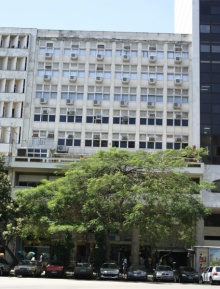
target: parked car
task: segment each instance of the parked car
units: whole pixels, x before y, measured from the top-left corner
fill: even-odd
[[[74,268],[74,278],[89,278],[89,279],[93,278],[93,269],[91,264],[87,263],[77,263],[75,267]]]
[[[7,275],[9,275],[11,266],[10,265],[4,258],[0,258],[0,276]]]
[[[37,276],[41,276],[42,272],[43,272],[43,268],[40,262],[36,261],[26,260],[21,260],[18,265],[14,267],[14,272],[15,276],[21,275],[22,276],[32,276],[36,277]]]
[[[174,276],[175,282],[179,282],[183,283],[186,282],[199,283],[199,273],[194,269],[193,268],[184,266],[181,266],[175,271]]]
[[[63,278],[65,275],[65,268],[63,262],[59,261],[52,261],[48,263],[45,268],[45,277],[59,277]]]
[[[99,271],[99,278],[102,279],[119,279],[119,266],[115,263],[104,263],[101,267]]]
[[[220,266],[212,266],[208,267],[205,271],[205,272],[202,273],[200,277],[200,283],[208,282],[212,285],[218,283],[220,284]]]
[[[144,265],[132,265],[128,268],[127,273],[127,280],[140,280],[147,281],[147,271]]]
[[[154,271],[153,276],[153,280],[156,281],[174,281],[174,273],[171,267],[166,265],[158,265]]]

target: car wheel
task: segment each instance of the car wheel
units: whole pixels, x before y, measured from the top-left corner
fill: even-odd
[[[209,281],[210,285],[214,285],[214,283],[212,278],[211,276]]]

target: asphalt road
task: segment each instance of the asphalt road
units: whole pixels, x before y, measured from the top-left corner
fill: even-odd
[[[33,278],[11,277],[0,277],[0,288],[3,289],[64,289],[89,289],[87,288],[96,289],[112,289],[113,286],[116,289],[133,289],[146,289],[146,287],[149,289],[161,289],[161,287],[164,289],[183,289],[187,287],[187,289],[204,289],[212,286],[203,284],[187,284],[159,282],[155,282],[147,281],[149,282],[133,281],[129,281],[123,280],[119,281],[103,280],[79,280],[71,279]]]

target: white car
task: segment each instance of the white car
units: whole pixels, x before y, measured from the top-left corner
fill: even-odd
[[[208,282],[209,283],[212,285],[216,283],[220,284],[220,266],[210,266],[205,270],[206,271],[202,273],[200,277],[200,283]]]

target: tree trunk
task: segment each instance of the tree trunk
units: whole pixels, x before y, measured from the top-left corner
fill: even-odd
[[[109,233],[106,229],[105,234],[105,258],[106,262],[110,262],[110,248],[109,237]]]
[[[9,245],[4,244],[3,246],[3,250],[4,248],[6,252],[7,250],[7,252],[10,256],[12,260],[12,266],[14,266],[18,263],[18,259],[11,250],[8,246]]]
[[[139,246],[140,232],[139,228],[135,228],[132,230],[132,234],[131,251],[131,264],[139,264]]]

